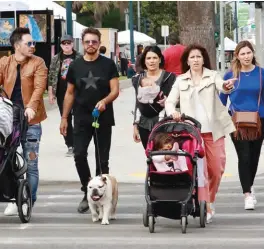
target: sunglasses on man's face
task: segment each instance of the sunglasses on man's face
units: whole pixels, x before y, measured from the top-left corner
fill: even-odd
[[[70,41],[64,41],[60,44],[65,45],[71,45],[72,42]]]
[[[87,40],[83,42],[87,45],[93,44],[91,45],[96,45],[100,42],[96,40]]]
[[[33,46],[34,48],[36,46],[36,42],[34,41],[30,41],[25,44],[29,47]]]

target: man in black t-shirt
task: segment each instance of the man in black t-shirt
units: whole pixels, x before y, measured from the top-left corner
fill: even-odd
[[[57,102],[59,109],[60,113],[62,116],[63,108],[63,103],[65,95],[67,88],[67,84],[66,77],[70,63],[74,60],[81,57],[79,53],[73,49],[73,37],[70,35],[64,35],[61,39],[61,47],[62,51],[61,51],[52,58],[50,66],[48,78],[49,92],[49,100],[50,104],[54,104],[57,98]],[[68,121],[67,134],[68,135],[64,136],[66,146],[68,147],[68,152],[67,150],[66,156],[73,156],[73,136],[72,115],[71,111],[68,116]]]
[[[77,170],[82,186],[81,190],[84,192],[84,197],[79,205],[78,210],[81,214],[85,212],[89,209],[87,198],[87,186],[90,179],[91,175],[87,159],[87,153],[88,147],[92,138],[95,134],[95,130],[92,124],[94,121],[92,114],[93,108],[98,108],[100,115],[98,121],[100,125],[97,131],[98,146],[95,137],[96,165],[96,175],[109,173],[109,168],[108,166],[111,141],[112,128],[115,124],[113,108],[112,102],[118,97],[119,91],[119,83],[118,79],[119,75],[114,61],[98,54],[98,50],[100,46],[101,33],[97,29],[91,28],[86,28],[82,34],[82,42],[85,54],[83,57],[77,59],[70,65],[67,76],[68,86],[64,101],[63,113],[60,128],[61,134],[67,136],[67,118],[72,107],[73,107],[74,123],[74,157]],[[98,150],[100,155],[100,161],[98,157]]]

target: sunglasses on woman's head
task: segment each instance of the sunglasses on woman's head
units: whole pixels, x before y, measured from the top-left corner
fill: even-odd
[[[63,40],[62,45],[69,45],[73,42],[69,41],[64,41]]]
[[[36,42],[34,41],[30,41],[28,42],[27,43],[28,48],[29,47],[33,46],[34,48],[36,46]]]
[[[96,40],[87,40],[83,42],[87,45],[93,44],[91,45],[96,45],[100,42]]]

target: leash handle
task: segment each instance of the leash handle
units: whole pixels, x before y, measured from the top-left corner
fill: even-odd
[[[96,143],[96,147],[98,158],[98,162],[99,166],[100,176],[102,176],[101,157],[100,159],[100,157],[99,146],[97,130],[100,126],[98,122],[98,121],[100,114],[99,110],[96,108],[95,108],[92,113],[92,115],[94,118],[94,122],[92,123],[92,127],[94,127],[95,131],[95,138],[94,138]]]

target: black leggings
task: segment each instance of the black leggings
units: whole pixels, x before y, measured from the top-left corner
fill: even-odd
[[[146,149],[148,141],[148,138],[151,132],[152,131],[150,131],[147,129],[143,128],[139,126],[138,125],[138,129],[142,145],[143,145],[144,149]]]
[[[239,176],[243,192],[244,193],[250,193],[251,191],[251,187],[253,186],[255,177],[257,172],[260,154],[263,141],[263,134],[260,139],[252,141],[239,140],[235,140],[233,134],[231,134],[231,137],[237,153],[238,159],[238,166]],[[264,119],[262,119],[262,134],[264,129],[263,125],[264,123]]]

